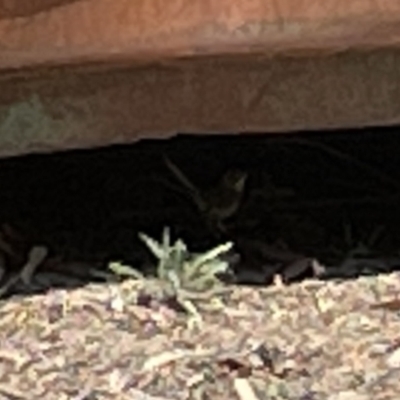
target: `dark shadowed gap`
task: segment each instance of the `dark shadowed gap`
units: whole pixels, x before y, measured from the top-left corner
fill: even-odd
[[[400,206],[400,178],[399,135],[397,127],[382,128],[273,135],[178,136],[168,141],[143,141],[133,145],[11,158],[0,160],[0,221],[2,225],[0,251],[4,272],[3,281],[22,267],[32,246],[45,245],[49,253],[47,260],[37,271],[59,274],[58,284],[62,285],[64,277],[70,275],[70,284],[82,284],[93,279],[88,272],[90,266],[106,271],[108,261],[120,261],[140,269],[142,265],[154,261],[138,238],[138,232],[144,232],[157,239],[161,238],[163,227],[169,226],[174,237],[181,237],[193,251],[202,251],[231,239],[242,259],[233,268],[246,281],[246,271],[263,271],[261,284],[271,283],[273,273],[281,273],[290,281],[313,276],[310,259],[331,267],[331,276],[351,277],[358,274],[387,272],[400,268]],[[215,234],[209,227],[191,199],[163,162],[165,154],[200,188],[211,187],[228,170],[234,168],[248,173],[244,201],[237,213],[227,221],[227,232]]]

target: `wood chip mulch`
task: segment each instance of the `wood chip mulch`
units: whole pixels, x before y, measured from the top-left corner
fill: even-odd
[[[91,284],[74,290],[56,289],[42,295],[13,297],[0,303],[0,399],[66,399],[76,400],[129,399],[146,400],[215,399],[259,400],[264,399],[385,400],[398,398],[400,389],[400,273],[339,282],[306,281],[288,286],[264,288],[247,288],[233,287],[221,311],[204,311],[202,327],[188,327],[187,317],[160,304],[147,308],[134,303],[132,294],[137,289],[133,280],[116,284]]]

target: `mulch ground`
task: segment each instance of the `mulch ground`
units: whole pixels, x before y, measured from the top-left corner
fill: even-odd
[[[234,288],[224,301],[224,308],[215,313],[203,311],[203,326],[187,327],[187,317],[160,304],[154,304],[151,309],[140,306],[131,300],[137,284],[132,280],[118,285],[92,285],[68,291],[60,289],[30,297],[17,297],[2,303],[0,309],[1,344],[0,355],[0,394],[2,399],[238,399],[396,399],[400,390],[400,274],[391,274],[343,282],[308,281],[282,288]]]

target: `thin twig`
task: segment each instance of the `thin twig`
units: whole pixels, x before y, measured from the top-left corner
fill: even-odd
[[[279,142],[284,141],[283,145],[294,144],[305,145],[305,146],[317,148],[337,158],[342,159],[348,162],[348,163],[356,165],[360,169],[365,171],[379,179],[395,187],[398,192],[400,192],[400,183],[395,179],[382,172],[376,168],[368,164],[363,162],[356,158],[344,152],[326,144],[316,141],[309,139],[291,138],[289,139],[279,139]]]
[[[386,197],[369,196],[365,196],[361,198],[348,198],[326,199],[327,198],[312,200],[298,200],[294,203],[284,202],[274,205],[269,205],[269,208],[275,211],[280,211],[295,210],[307,208],[341,207],[347,205],[364,205],[387,204],[391,203],[396,204],[400,199],[400,193],[392,196]]]

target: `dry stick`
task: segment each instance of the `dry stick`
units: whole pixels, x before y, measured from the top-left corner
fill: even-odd
[[[284,143],[284,145],[290,144],[294,144],[305,145],[311,147],[318,148],[331,155],[337,158],[339,158],[357,166],[361,169],[378,178],[382,181],[384,181],[392,185],[400,192],[400,183],[395,179],[394,179],[368,164],[367,164],[348,154],[325,144],[307,139],[289,138],[291,139],[286,140],[290,143]]]
[[[370,205],[380,203],[389,204],[398,202],[400,199],[400,194],[396,194],[388,197],[366,196],[359,198],[344,198],[330,199],[304,200],[298,200],[295,204],[289,203],[286,204],[282,202],[277,205],[272,205],[269,207],[276,211],[283,210],[285,211],[290,210],[296,210],[306,208],[337,207],[347,205]]]
[[[349,189],[353,190],[355,188],[358,190],[362,190],[366,193],[370,193],[371,189],[371,184],[366,180],[362,181],[358,180],[355,183],[354,180],[350,181],[344,177],[342,179],[331,176],[330,177],[325,179],[324,183],[329,186],[334,186],[339,187],[343,189]],[[382,188],[378,187],[379,193],[381,196],[382,192]],[[373,193],[376,193],[377,188],[374,188],[375,192]],[[377,183],[380,184],[380,181]]]

